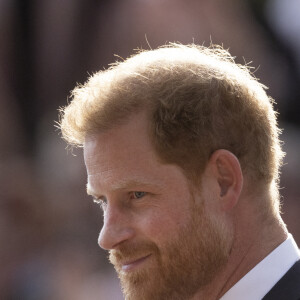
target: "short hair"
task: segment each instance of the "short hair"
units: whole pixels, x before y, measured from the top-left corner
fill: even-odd
[[[266,87],[257,80],[247,67],[236,64],[233,57],[220,46],[203,47],[194,44],[184,45],[171,43],[154,50],[141,50],[124,61],[114,63],[109,69],[93,74],[84,85],[76,87],[72,92],[72,100],[68,106],[62,109],[60,125],[63,137],[70,145],[83,146],[86,135],[105,130],[122,123],[142,111],[147,111],[151,127],[149,133],[158,156],[163,162],[176,164],[193,177],[201,175],[211,154],[218,149],[226,149],[233,153],[239,160],[243,171],[253,182],[276,183],[279,176],[279,170],[284,156],[279,138],[280,131],[277,125],[276,114],[273,108],[274,101],[265,92]]]

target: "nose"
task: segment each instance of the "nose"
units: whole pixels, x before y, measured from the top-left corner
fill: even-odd
[[[131,239],[134,235],[134,230],[130,224],[129,219],[125,212],[118,208],[108,205],[104,213],[104,223],[102,228],[100,232],[98,242],[99,246],[105,250],[110,250],[116,248],[120,244],[125,241]]]

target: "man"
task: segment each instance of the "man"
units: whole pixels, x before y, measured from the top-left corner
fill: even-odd
[[[250,73],[246,67],[236,65],[229,53],[219,47],[206,48],[194,45],[183,45],[171,44],[155,50],[140,52],[130,58],[92,76],[85,85],[77,87],[73,92],[73,101],[63,110],[60,123],[63,136],[71,145],[83,146],[88,178],[87,191],[103,208],[104,224],[99,237],[99,245],[109,252],[109,257],[120,278],[125,299],[220,299],[224,300],[289,299],[300,299],[300,278],[299,251],[280,216],[278,185],[278,174],[283,158],[272,100],[266,94],[264,88]]]

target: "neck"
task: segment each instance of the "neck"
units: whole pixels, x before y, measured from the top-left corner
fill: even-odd
[[[258,214],[252,213],[244,207],[234,215],[240,216],[235,219],[235,235],[230,255],[227,263],[211,283],[202,290],[197,293],[193,299],[198,299],[215,300],[219,299],[233,286],[253,268],[287,238],[288,234],[287,230],[280,216],[267,218],[263,220]]]

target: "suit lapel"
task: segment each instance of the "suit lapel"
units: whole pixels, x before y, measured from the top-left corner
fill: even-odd
[[[277,283],[268,293],[262,300],[300,300],[300,261],[299,259],[288,271]]]

